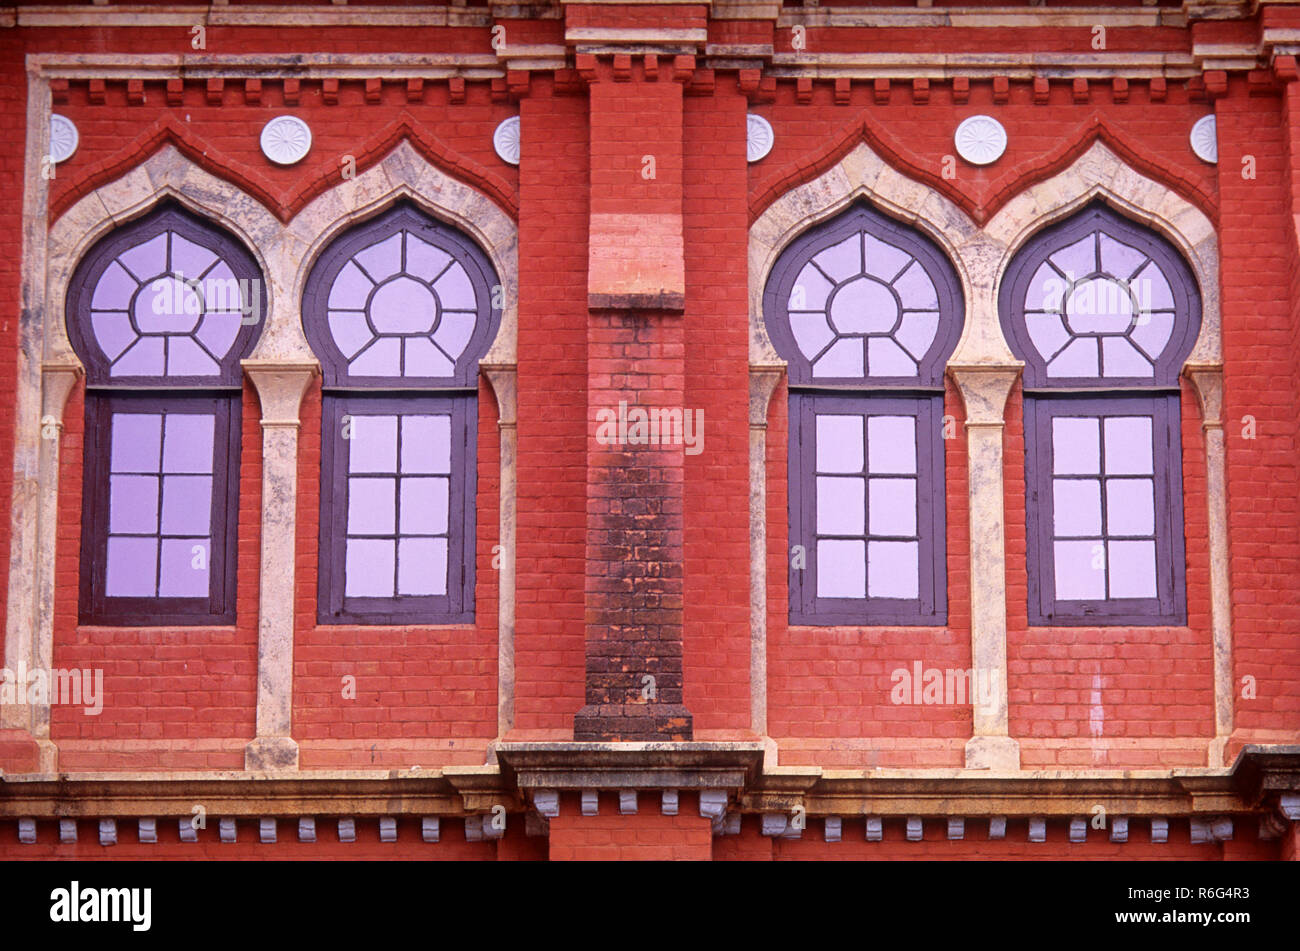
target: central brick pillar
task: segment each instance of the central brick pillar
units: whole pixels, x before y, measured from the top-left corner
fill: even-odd
[[[590,84],[591,174],[588,292],[588,414],[585,615],[586,661],[585,706],[576,714],[574,733],[577,740],[691,740],[692,718],[682,703],[684,446],[663,428],[685,425],[683,315],[685,292],[682,216],[682,85],[694,62],[686,56],[661,65],[655,57],[612,56],[602,61],[583,55],[577,65]]]

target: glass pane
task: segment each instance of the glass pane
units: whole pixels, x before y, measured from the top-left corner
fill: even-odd
[[[220,366],[190,338],[182,336],[172,336],[167,339],[167,373],[171,376],[217,376],[220,372]]]
[[[1050,255],[1050,260],[1072,281],[1087,277],[1096,270],[1095,234],[1089,234],[1078,241]]]
[[[1052,430],[1053,473],[1058,475],[1073,474],[1100,474],[1100,464],[1099,419],[1087,417],[1078,418],[1053,417]]]
[[[437,329],[432,338],[441,349],[451,356],[458,358],[462,355],[471,337],[477,321],[477,314],[470,312],[443,311]]]
[[[873,337],[868,340],[868,369],[871,376],[880,377],[913,376],[919,371],[916,362],[891,339],[884,337]]]
[[[171,473],[212,473],[214,457],[214,436],[215,418],[210,415],[184,414],[167,414],[165,422],[163,457],[163,471]]]
[[[414,337],[403,341],[405,349],[405,375],[410,376],[440,377],[449,376],[454,372],[454,364],[426,338]]]
[[[348,504],[347,531],[349,535],[390,535],[395,533],[395,480],[390,478],[349,478],[348,483]]]
[[[171,270],[189,279],[196,279],[204,275],[217,260],[217,254],[192,242],[180,235],[173,232],[171,236]]]
[[[813,364],[813,376],[828,377],[845,377],[860,378],[865,376],[863,339],[859,338],[849,338],[840,340],[828,349],[826,353]]]
[[[227,355],[234,344],[241,327],[241,315],[236,313],[208,313],[201,321],[195,335],[199,342],[213,354],[221,358]]]
[[[1053,484],[1053,513],[1054,535],[1058,537],[1099,537],[1102,532],[1100,481],[1096,480],[1074,480],[1054,479]]]
[[[385,416],[357,415],[351,417],[351,433],[349,439],[349,473],[396,473],[397,457],[397,416]]]
[[[162,233],[147,241],[134,247],[118,256],[118,260],[142,283],[167,271],[167,233]]]
[[[873,474],[916,474],[916,443],[915,418],[906,416],[873,416],[868,418],[868,448],[869,460],[868,471]]]
[[[816,310],[824,310],[833,286],[812,263],[808,263],[802,268],[792,288],[791,295],[787,303],[787,309],[791,311]]]
[[[854,415],[817,414],[816,419],[816,471],[834,473],[863,471],[864,450],[863,437],[864,432],[863,417]]]
[[[402,472],[406,474],[417,473],[450,473],[451,419],[445,415],[423,415],[419,416],[403,416],[402,421]]]
[[[1154,482],[1148,479],[1112,479],[1107,482],[1107,535],[1112,536],[1152,536],[1155,532],[1154,511]]]
[[[1106,377],[1154,377],[1154,365],[1138,352],[1128,340],[1122,337],[1106,337],[1102,339],[1104,371]]]
[[[820,313],[805,314],[791,313],[790,318],[791,332],[800,351],[805,357],[811,360],[835,337],[829,325],[825,316]]]
[[[1106,474],[1152,474],[1152,420],[1147,417],[1119,417],[1105,419]]]
[[[380,241],[355,254],[355,260],[375,282],[381,282],[397,274],[401,269],[402,235],[398,233]]]
[[[152,538],[109,537],[107,547],[105,594],[111,597],[152,597],[156,595],[157,541]]]
[[[158,478],[154,476],[126,475],[114,475],[110,477],[109,528],[110,533],[145,534],[157,533],[158,528]]]
[[[164,374],[164,351],[162,339],[157,337],[139,338],[110,368],[110,376],[160,376]]]
[[[169,535],[206,535],[210,530],[210,517],[212,501],[212,478],[208,476],[167,476],[163,481],[162,533]]]
[[[202,281],[203,300],[207,313],[242,313],[245,293],[243,288],[228,264],[223,261],[215,266]]]
[[[106,312],[93,312],[91,318],[92,330],[96,340],[110,361],[116,359],[132,343],[138,338],[130,323],[130,317],[124,312],[108,311]]]
[[[1147,258],[1143,252],[1119,241],[1102,232],[1099,236],[1101,262],[1101,270],[1125,281],[1131,278]]]
[[[401,479],[400,500],[400,532],[405,535],[418,534],[446,534],[448,529],[449,480],[442,478],[408,478]]]
[[[425,282],[431,281],[446,268],[451,259],[449,255],[408,232],[406,232],[406,272]]]
[[[111,471],[115,473],[130,472],[158,472],[161,450],[162,414],[114,413],[112,421],[111,450]]]
[[[886,282],[891,281],[902,272],[912,259],[909,253],[882,241],[869,234],[863,233],[865,255],[866,273]],[[915,306],[907,302],[907,297],[903,295],[904,307]]]
[[[917,519],[916,481],[911,479],[883,479],[875,478],[870,480],[869,493],[870,533],[874,536],[916,536]]]
[[[1058,314],[1028,314],[1025,319],[1027,332],[1035,349],[1045,360],[1049,359],[1060,350],[1070,340],[1070,335],[1065,326],[1063,318]]]
[[[1128,329],[1132,321],[1133,310],[1132,301],[1127,288],[1107,278],[1097,278],[1081,282],[1074,287],[1066,301],[1066,311],[1070,330],[1075,333],[1123,333]]]
[[[196,327],[203,308],[200,297],[193,287],[172,277],[162,277],[148,283],[137,296],[133,305],[133,313],[137,327],[144,333],[189,333]]]
[[[1173,313],[1150,313],[1144,312],[1139,314],[1136,325],[1130,335],[1130,340],[1137,344],[1151,359],[1157,358],[1168,342],[1172,333],[1174,318]]]
[[[1076,338],[1059,353],[1047,366],[1048,376],[1065,377],[1090,377],[1099,375],[1099,360],[1097,340],[1093,338]]]
[[[1151,262],[1140,271],[1132,283],[1132,288],[1142,309],[1174,309],[1175,305],[1170,286],[1168,281],[1155,263]]]
[[[863,598],[866,594],[866,559],[865,542],[858,540],[819,540],[817,544],[817,596],[835,598]]]
[[[358,376],[400,376],[401,346],[400,338],[380,338],[373,344],[352,360],[349,367],[351,373]]]
[[[457,262],[444,272],[432,286],[443,310],[475,310],[477,303],[473,286],[463,266]]]
[[[408,277],[395,278],[381,285],[375,292],[371,300],[369,313],[372,324],[380,334],[426,334],[432,331],[437,315],[437,308],[432,292],[424,285]]]
[[[328,300],[328,308],[332,310],[364,310],[369,296],[376,284],[350,260],[340,270],[332,286]]]
[[[841,283],[861,272],[862,258],[862,245],[860,235],[855,233],[836,244],[816,254],[813,259],[823,272],[834,281]]]
[[[1038,267],[1031,279],[1026,292],[1025,307],[1026,311],[1044,311],[1058,314],[1062,312],[1064,297],[1068,284],[1050,264],[1045,262]]]
[[[162,597],[207,597],[210,589],[210,546],[208,538],[162,539],[161,574],[158,594]]]
[[[936,290],[933,282],[918,261],[913,262],[893,286],[900,297],[904,308],[910,310],[938,310],[939,304]]]
[[[860,478],[830,477],[817,477],[817,532],[821,535],[863,535],[865,530],[865,491],[864,480]]]
[[[1058,541],[1054,543],[1055,586],[1057,599],[1068,600],[1100,600],[1105,598],[1105,565],[1104,548],[1099,539],[1083,541]]]
[[[938,329],[939,315],[935,313],[911,313],[904,316],[894,337],[915,359],[920,360],[925,354],[933,343]]]
[[[899,315],[897,303],[889,288],[880,282],[864,278],[857,278],[840,287],[831,300],[830,314],[833,325],[840,334],[883,333],[892,329]]]
[[[118,262],[114,261],[108,265],[96,285],[91,304],[92,310],[126,311],[138,286],[137,280],[128,273]]]
[[[331,311],[328,316],[328,320],[330,331],[336,345],[345,358],[351,359],[359,350],[373,339],[374,335],[366,321],[364,313],[357,311]]]
[[[1112,598],[1153,598],[1157,596],[1155,553],[1155,544],[1151,541],[1112,541],[1108,544],[1110,560],[1110,594]]]
[[[346,546],[345,575],[345,597],[392,597],[394,593],[395,541],[386,539],[348,539]]]
[[[398,593],[402,595],[440,596],[447,594],[447,556],[448,544],[446,539],[414,538],[399,541]]]
[[[869,595],[874,597],[910,599],[917,599],[919,578],[918,569],[919,546],[917,542],[887,542],[873,541],[868,544]]]

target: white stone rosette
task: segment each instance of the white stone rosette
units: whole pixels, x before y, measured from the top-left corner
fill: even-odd
[[[272,119],[263,127],[260,140],[261,149],[268,159],[280,165],[292,165],[302,160],[310,150],[312,138],[310,129],[306,123],[298,117],[290,115],[284,115]]]
[[[518,116],[514,116],[502,121],[494,132],[493,141],[494,148],[499,157],[508,164],[518,166],[520,161],[520,120]]]
[[[1190,135],[1190,145],[1195,155],[1202,160],[1210,164],[1217,164],[1218,159],[1217,136],[1217,121],[1215,115],[1210,114],[1201,118],[1193,125]]]
[[[52,114],[50,120],[49,155],[52,161],[57,164],[66,160],[74,154],[78,146],[79,140],[79,133],[74,123],[64,115]]]
[[[986,115],[976,115],[968,118],[958,125],[954,137],[954,144],[959,155],[967,162],[977,165],[988,165],[1000,158],[1006,150],[1007,142],[1006,130],[998,120]]]
[[[774,145],[774,132],[769,122],[762,117],[754,114],[747,114],[747,158],[750,163],[759,161],[768,155]]]

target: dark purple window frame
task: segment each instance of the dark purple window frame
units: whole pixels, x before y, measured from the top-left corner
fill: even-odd
[[[763,307],[766,327],[776,349],[787,362],[789,383],[822,387],[851,386],[859,388],[942,386],[946,362],[958,342],[963,325],[964,303],[959,280],[953,267],[936,246],[921,234],[859,202],[829,221],[795,240],[782,252],[773,269],[764,293]],[[787,307],[793,287],[805,263],[813,256],[856,232],[864,229],[880,239],[897,246],[917,259],[933,282],[938,297],[939,325],[933,342],[920,361],[918,375],[903,377],[856,377],[848,378],[814,377],[811,363],[800,350],[791,331]]]
[[[325,387],[362,386],[392,389],[423,387],[439,388],[472,386],[476,384],[479,361],[496,335],[500,313],[493,303],[492,289],[497,283],[492,266],[482,251],[458,231],[425,214],[408,203],[400,203],[372,220],[344,233],[329,246],[314,265],[306,282],[302,312],[304,330],[311,347],[322,362]],[[402,230],[413,232],[422,239],[449,254],[464,267],[474,289],[478,304],[475,328],[461,355],[457,358],[453,374],[445,377],[387,376],[359,376],[350,374],[347,360],[336,345],[328,324],[328,298],[335,278],[356,253]]]
[[[70,282],[67,303],[67,329],[71,343],[87,368],[87,386],[99,385],[133,389],[172,388],[214,389],[242,386],[241,360],[253,349],[268,305],[260,270],[251,254],[234,238],[173,203],[167,202],[135,221],[115,230],[100,240],[79,263]],[[110,362],[90,330],[91,303],[96,286],[104,272],[119,254],[166,231],[173,231],[194,242],[209,247],[228,263],[237,280],[259,282],[261,313],[257,321],[243,324],[228,353],[219,362],[220,374],[207,376],[110,376]]]
[[[791,543],[803,545],[807,557],[805,569],[790,569],[790,623],[806,625],[851,624],[936,626],[946,624],[946,501],[942,492],[944,463],[941,430],[943,394],[883,395],[870,393],[831,395],[794,390],[790,395],[791,441],[789,464]],[[918,564],[918,598],[823,598],[817,596],[816,467],[816,414],[837,413],[910,416],[916,419],[917,444],[916,449]]]
[[[224,395],[207,393],[125,394],[92,391],[87,393],[79,622],[87,625],[144,626],[180,625],[193,626],[234,624],[235,618],[237,527],[241,413],[238,393]],[[210,593],[208,598],[154,597],[110,597],[105,594],[109,530],[112,420],[115,413],[195,410],[215,416],[211,529],[211,549],[209,553]]]
[[[1028,566],[1028,618],[1030,625],[1094,626],[1098,625],[1177,626],[1186,625],[1185,560],[1181,466],[1180,397],[1176,392],[1113,396],[1051,394],[1049,399],[1027,392],[1025,400]],[[1144,599],[1066,600],[1056,598],[1053,523],[1053,460],[1052,419],[1060,417],[1132,414],[1152,417],[1157,597]]]
[[[326,395],[323,402],[322,503],[319,550],[318,621],[322,624],[462,624],[474,621],[476,460],[477,392],[421,397],[396,397],[381,395]],[[345,561],[347,537],[348,449],[343,434],[344,415],[416,415],[429,412],[451,415],[451,465],[448,516],[447,595],[422,596],[404,595],[390,598],[348,597],[345,593]]]

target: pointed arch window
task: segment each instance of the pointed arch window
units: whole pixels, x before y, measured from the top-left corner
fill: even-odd
[[[102,238],[79,263],[70,282],[66,317],[70,341],[87,368],[80,615],[82,623],[146,625],[234,623],[236,534],[239,459],[241,359],[251,351],[260,328],[265,296],[260,272],[252,256],[229,234],[175,205],[167,204]]]
[[[1200,330],[1201,304],[1195,280],[1184,259],[1166,239],[1097,203],[1041,233],[1013,258],[1000,288],[1000,316],[1013,350],[1024,362],[1029,602],[1031,624],[1186,624],[1180,423],[1179,374]]]
[[[795,240],[778,258],[764,293],[764,315],[770,338],[787,363],[790,392],[789,508],[791,545],[803,546],[805,565],[794,559],[789,582],[792,624],[946,624],[945,527],[942,441],[943,371],[961,331],[963,303],[956,272],[935,245],[920,233],[859,204]]]
[[[339,237],[317,261],[307,281],[303,310],[305,334],[324,365],[322,492],[318,620],[322,623],[465,623],[474,618],[475,484],[478,364],[496,333],[500,315],[492,296],[498,280],[485,254],[466,236],[405,203]]]

